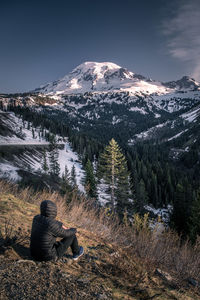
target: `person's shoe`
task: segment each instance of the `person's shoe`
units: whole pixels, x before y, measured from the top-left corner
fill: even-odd
[[[84,248],[81,246],[80,245],[79,252],[78,254],[74,254],[73,256],[73,260],[76,260],[74,261],[78,260],[78,258],[82,256],[84,253]]]

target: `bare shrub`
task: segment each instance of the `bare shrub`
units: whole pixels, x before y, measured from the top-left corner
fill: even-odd
[[[13,246],[19,243],[23,243],[24,241],[28,239],[28,237],[23,234],[21,229],[20,227],[16,228],[16,227],[12,221],[11,219],[9,220],[5,220],[4,224],[0,226],[0,252],[4,252],[8,247]]]
[[[156,267],[161,267],[167,271],[172,272],[181,280],[191,277],[200,279],[200,238],[193,247],[188,240],[183,241],[177,233],[171,230],[165,231],[157,235],[156,228],[152,231],[147,225],[147,220],[145,216],[141,222],[136,215],[136,223],[131,226],[130,224],[120,224],[117,217],[107,216],[104,209],[98,209],[94,207],[89,200],[86,201],[83,196],[80,202],[76,201],[72,202],[68,207],[66,217],[72,222],[79,226],[89,230],[95,233],[100,237],[113,244],[114,246],[123,250],[125,254],[129,256],[128,260],[133,259],[140,258],[144,263],[152,265],[152,264]],[[126,264],[123,258],[122,264]],[[118,257],[118,263],[120,263]]]
[[[0,191],[2,194],[7,193],[14,193],[15,190],[15,193],[17,189],[17,185],[6,181],[7,180],[2,180],[1,178],[0,183]]]

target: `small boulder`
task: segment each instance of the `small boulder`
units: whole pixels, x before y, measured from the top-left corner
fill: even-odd
[[[155,274],[156,275],[157,275],[163,279],[169,282],[172,282],[173,280],[172,276],[168,273],[160,269],[156,269]]]

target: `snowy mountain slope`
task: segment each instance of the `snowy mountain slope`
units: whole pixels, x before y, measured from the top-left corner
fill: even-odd
[[[200,92],[195,93],[190,91],[186,93],[177,94],[169,93],[170,94],[160,96],[156,95],[147,97],[143,95],[142,97],[138,94],[131,96],[129,92],[117,92],[97,93],[86,93],[82,95],[65,95],[62,100],[62,104],[55,106],[55,109],[63,110],[64,108],[68,113],[73,111],[79,114],[82,110],[86,111],[90,111],[92,107],[100,111],[102,111],[105,104],[111,105],[114,103],[120,105],[124,105],[128,111],[137,111],[142,114],[147,114],[151,112],[155,113],[166,112],[173,113],[185,109],[190,108],[196,104],[200,103]],[[98,114],[93,117],[98,119]]]
[[[150,94],[154,93],[163,94],[171,90],[171,89],[165,86],[161,83],[152,81],[148,79],[141,75],[134,74],[134,73],[113,63],[107,62],[100,63],[94,62],[85,62],[77,67],[70,73],[62,78],[39,88],[35,91],[47,94],[53,94],[57,95],[70,94],[82,94],[86,92],[95,92],[116,91],[118,90],[123,91],[127,91],[134,95],[136,93],[145,93]]]
[[[30,174],[37,174],[42,173],[43,151],[45,148],[47,152],[47,161],[49,164],[48,153],[48,148],[49,142],[42,137],[41,128],[33,128],[32,125],[16,116],[13,112],[4,112],[0,111],[0,178],[7,178],[13,181],[20,181],[22,178],[21,173],[26,172]],[[82,184],[84,173],[82,166],[76,153],[72,151],[70,143],[58,136],[56,136],[57,140],[60,140],[59,154],[60,174],[61,176],[65,170],[65,166],[67,166],[70,173],[74,164],[75,167],[77,183],[80,191],[84,193],[84,188]]]
[[[83,94],[88,92],[97,93],[105,93],[110,91],[115,92],[119,91],[128,92],[130,96],[137,95],[135,96],[164,95],[169,95],[169,98],[173,97],[172,94],[183,92],[187,93],[187,91],[200,91],[200,84],[192,78],[185,76],[179,80],[163,83],[149,79],[141,75],[136,74],[125,69],[116,64],[108,62],[104,62],[100,63],[96,62],[84,62],[67,75],[60,79],[39,88],[35,91],[49,95],[60,96],[72,94]]]
[[[176,141],[177,147],[175,149],[174,145],[172,150],[178,154],[189,151],[200,137],[199,133],[200,131],[200,104],[186,112],[181,114],[174,119],[159,123],[159,124],[137,134],[128,140],[129,145],[133,145],[138,142],[150,140],[156,142],[162,143],[166,143],[172,141]]]
[[[197,122],[199,117],[200,117],[200,105],[196,106],[198,107],[195,107],[187,112],[181,115],[181,116],[183,119],[184,120],[187,122]]]
[[[41,130],[38,128],[34,130],[34,136],[33,138],[32,126],[29,125],[27,121],[24,121],[16,116],[13,112],[6,112],[0,111],[0,145],[13,144],[48,144],[45,139],[42,138],[39,134]]]

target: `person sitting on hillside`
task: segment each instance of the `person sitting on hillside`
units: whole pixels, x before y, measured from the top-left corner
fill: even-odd
[[[57,213],[57,207],[55,203],[49,200],[41,201],[40,210],[40,215],[36,215],[33,219],[31,234],[30,247],[31,254],[34,259],[38,261],[43,261],[56,260],[62,257],[65,253],[68,247],[72,247],[71,248],[73,255],[73,259],[76,260],[84,253],[83,247],[79,247],[76,235],[76,228],[71,228],[67,229],[62,222],[55,220]],[[56,241],[56,238],[63,238],[59,241]]]

